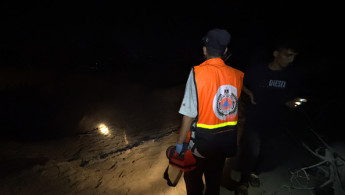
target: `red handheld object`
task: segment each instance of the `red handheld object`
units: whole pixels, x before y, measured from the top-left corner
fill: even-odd
[[[176,152],[176,147],[174,146],[169,146],[166,152],[167,157],[169,160],[169,164],[179,169],[184,172],[186,172],[194,170],[196,167],[196,160],[193,155],[190,149],[187,150],[184,154],[185,155],[181,155]]]

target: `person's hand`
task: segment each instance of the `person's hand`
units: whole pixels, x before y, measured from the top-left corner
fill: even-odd
[[[244,84],[242,87],[242,91],[246,94],[247,94],[250,99],[251,104],[256,104],[256,102],[254,100],[254,95],[251,90],[249,90]]]
[[[180,154],[182,153],[183,145],[184,144],[180,144],[176,143],[176,151],[179,155]]]
[[[251,104],[256,104],[256,102],[254,100],[254,96],[252,92],[250,91],[248,91],[247,94],[249,96]]]

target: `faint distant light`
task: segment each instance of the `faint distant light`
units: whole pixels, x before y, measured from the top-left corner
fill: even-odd
[[[98,127],[98,128],[100,132],[101,133],[105,135],[109,135],[109,130],[107,126],[103,124],[100,124]]]

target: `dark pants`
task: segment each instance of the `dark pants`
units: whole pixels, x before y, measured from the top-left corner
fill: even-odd
[[[253,125],[249,120],[244,126],[244,130],[240,140],[239,147],[238,159],[239,159],[238,165],[241,171],[241,183],[249,182],[249,177],[252,172],[258,174],[263,171],[267,171],[272,170],[278,166],[282,161],[286,153],[289,152],[289,141],[283,129],[284,124],[280,123],[275,123],[263,125]]]
[[[184,174],[185,184],[186,182],[187,195],[202,195],[204,190],[204,185],[202,177],[204,173],[206,185],[206,190],[205,195],[218,195],[220,192],[220,184],[222,176],[222,172],[225,160],[225,156],[216,156],[218,157],[207,158],[203,158],[195,157],[197,162],[197,167],[194,171],[186,172]]]
[[[248,183],[250,174],[253,172],[258,172],[258,166],[260,162],[260,153],[262,141],[261,137],[259,132],[255,131],[252,131],[248,132],[244,131],[241,138],[240,143],[238,157],[238,165],[241,172],[241,179],[240,183]]]

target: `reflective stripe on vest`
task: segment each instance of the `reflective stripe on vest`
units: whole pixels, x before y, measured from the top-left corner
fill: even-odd
[[[223,127],[228,126],[233,126],[237,125],[237,121],[229,121],[231,122],[220,123],[222,124],[211,125],[201,124],[199,123],[198,122],[197,127],[201,128],[210,129],[214,129]]]

